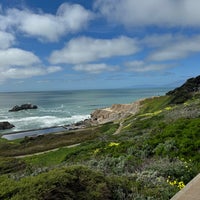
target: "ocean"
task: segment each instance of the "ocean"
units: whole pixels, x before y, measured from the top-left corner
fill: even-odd
[[[113,104],[130,103],[142,98],[164,95],[168,91],[171,89],[167,88],[151,88],[146,89],[144,88],[142,89],[117,89],[95,90],[57,91],[35,92],[18,92],[0,93],[0,122],[4,121],[8,121],[16,126],[15,128],[8,130],[0,131],[1,134],[10,133],[18,131],[22,131],[42,128],[65,125],[73,123],[89,118],[91,113],[96,109],[101,108],[108,107]],[[32,110],[26,110],[15,112],[7,112],[16,105],[26,104],[24,103],[30,103],[38,106],[38,109]]]

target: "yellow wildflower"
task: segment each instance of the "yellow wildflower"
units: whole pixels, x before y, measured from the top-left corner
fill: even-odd
[[[170,107],[166,107],[165,110],[169,110],[168,111],[173,109],[171,108],[173,107],[168,106]]]
[[[181,189],[185,187],[185,185],[183,181],[180,181],[178,184],[178,188]]]
[[[108,146],[110,147],[117,146],[121,143],[111,142]]]
[[[100,150],[101,149],[96,149],[94,152],[94,154],[97,154]]]
[[[171,181],[168,179],[167,178],[167,183],[171,185],[171,186],[175,186],[179,188],[180,189],[184,188],[185,186],[184,182],[182,181],[178,182],[177,180],[173,180]],[[169,178],[171,177],[167,177]]]

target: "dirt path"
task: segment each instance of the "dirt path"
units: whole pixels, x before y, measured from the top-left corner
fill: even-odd
[[[123,122],[121,121],[118,128],[113,135],[116,135],[120,133],[123,126]]]
[[[80,143],[76,144],[70,145],[69,146],[61,147],[49,150],[41,152],[30,154],[23,155],[17,156],[14,157],[16,158],[24,158],[34,156],[43,154],[56,151],[60,149],[61,148],[70,148],[75,147],[80,145]]]

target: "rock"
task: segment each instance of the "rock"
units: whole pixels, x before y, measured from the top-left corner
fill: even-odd
[[[15,106],[10,110],[8,111],[11,112],[16,112],[22,110],[32,109],[36,109],[39,108],[35,105],[29,104],[23,104],[20,106],[17,105]]]
[[[16,126],[13,126],[15,125],[8,123],[10,122],[5,121],[7,122],[0,122],[0,130],[10,129]]]
[[[122,118],[127,116],[131,114],[135,114],[139,111],[140,107],[140,102],[142,101],[138,101],[130,104],[115,104],[108,108],[100,109],[95,110],[91,115],[91,117],[90,122],[93,124],[103,124],[105,123],[114,121],[122,119]]]

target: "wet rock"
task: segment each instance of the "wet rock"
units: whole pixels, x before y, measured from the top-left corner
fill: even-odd
[[[8,111],[11,112],[16,112],[22,110],[32,109],[36,109],[39,108],[35,105],[29,104],[23,104],[20,106],[17,105],[15,106],[10,110]]]
[[[10,122],[5,121],[7,122],[0,122],[0,130],[10,129],[16,126],[13,126],[15,125],[8,123]]]

